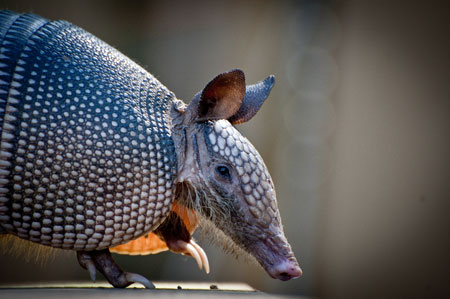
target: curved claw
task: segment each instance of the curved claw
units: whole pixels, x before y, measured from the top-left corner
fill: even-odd
[[[95,282],[96,280],[96,267],[91,255],[87,254],[86,252],[78,251],[77,253],[77,257],[80,265],[88,271],[90,276],[91,281]]]
[[[190,216],[186,214],[187,208],[184,208],[184,215],[182,205],[178,206],[178,211],[172,213],[163,224],[162,223],[154,233],[160,237],[165,243],[165,244],[172,252],[192,256],[201,270],[204,267],[206,273],[208,274],[210,269],[209,266],[209,262],[206,254],[202,248],[192,239],[190,228],[188,230],[189,224],[182,221]],[[195,229],[195,225],[193,229]]]
[[[143,285],[149,289],[154,289],[155,287],[147,278],[135,273],[124,272],[114,261],[111,254],[107,248],[103,250],[95,251],[78,251],[77,255],[79,263],[82,267],[88,270],[92,280],[95,281],[96,270],[100,271],[103,274],[110,284],[117,288],[124,288],[135,282]]]
[[[140,283],[141,284],[146,288],[149,289],[155,289],[155,287],[153,283],[148,280],[148,279],[141,275],[136,273],[125,272],[125,277],[128,282]]]
[[[188,243],[182,240],[178,240],[173,243],[168,243],[169,247],[172,251],[193,257],[197,264],[200,269],[204,268],[206,273],[209,274],[209,263],[208,258],[206,254],[202,248],[192,239]]]
[[[210,271],[208,258],[206,254],[202,248],[193,240],[191,239],[190,243],[197,249],[197,253],[198,253],[200,257],[204,268],[206,273],[209,274]]]
[[[87,265],[87,270],[88,270],[91,281],[95,282],[96,280],[96,269],[95,265],[91,260]]]
[[[201,271],[202,268],[202,260],[200,256],[197,251],[197,250],[192,244],[188,243],[186,243],[185,246],[186,251],[194,258],[197,263],[198,266]]]

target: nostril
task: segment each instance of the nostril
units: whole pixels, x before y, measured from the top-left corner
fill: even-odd
[[[274,278],[279,279],[283,281],[286,281],[291,279],[300,277],[302,275],[302,271],[299,266],[295,263],[296,264],[293,264],[289,262],[283,262],[273,267],[269,272],[270,275]]]

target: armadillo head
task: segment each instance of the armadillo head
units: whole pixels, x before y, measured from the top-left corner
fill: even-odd
[[[184,112],[180,114],[176,142],[178,148],[177,153],[183,152],[178,157],[179,172],[178,182],[188,187],[190,196],[185,196],[179,200],[184,200],[186,205],[194,208],[207,223],[211,223],[226,236],[229,242],[253,256],[271,277],[283,280],[300,277],[302,273],[289,244],[284,235],[277,204],[273,182],[263,160],[252,144],[235,129],[233,125],[247,121],[256,113],[269,93],[274,83],[273,75],[257,84],[246,87],[243,71],[235,70],[220,75],[213,79],[201,93],[197,94]]]

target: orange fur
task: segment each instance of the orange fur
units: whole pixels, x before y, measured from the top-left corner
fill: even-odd
[[[134,240],[130,241],[127,243],[111,248],[110,247],[110,251],[116,253],[120,254],[135,255],[142,255],[155,254],[164,251],[168,250],[166,243],[160,239],[155,233],[150,233],[146,235]],[[187,208],[183,205],[174,202],[172,206],[172,210],[182,219],[189,232],[192,234],[196,228],[198,224],[198,220],[193,210]]]

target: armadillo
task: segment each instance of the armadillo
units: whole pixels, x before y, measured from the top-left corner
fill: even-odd
[[[220,74],[208,83],[187,105],[149,73],[117,50],[80,28],[65,21],[51,21],[36,15],[1,11],[0,19],[0,236],[12,236],[55,248],[76,251],[78,260],[94,280],[98,270],[115,287],[126,287],[135,281],[153,289],[153,284],[141,275],[124,271],[114,262],[111,252],[126,254],[147,254],[168,250],[193,257],[200,267],[209,272],[209,261],[204,251],[191,236],[198,225],[206,229],[213,238],[225,238],[225,243],[254,258],[271,277],[283,280],[300,277],[302,272],[284,234],[272,179],[261,157],[248,140],[234,126],[252,119],[274,86],[274,76],[270,76],[258,83],[246,86],[244,73],[238,69]]]

